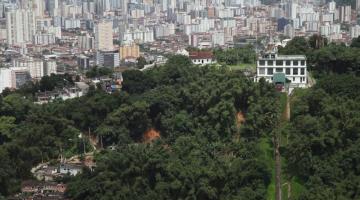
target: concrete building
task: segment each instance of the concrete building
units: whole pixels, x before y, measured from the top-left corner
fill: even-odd
[[[7,68],[0,68],[0,93],[2,93],[2,91],[6,88],[10,88],[12,87],[11,74],[11,70]]]
[[[359,25],[355,25],[355,26],[350,27],[350,34],[351,38],[356,38],[360,36],[360,26]]]
[[[79,19],[68,18],[64,20],[63,23],[63,27],[65,30],[70,29],[74,29],[79,28],[81,27],[81,23]]]
[[[11,81],[12,83],[11,88],[19,89],[20,87],[31,80],[31,78],[28,69],[23,67],[18,67],[20,68],[10,68],[11,72]]]
[[[285,77],[290,83],[290,87],[294,88],[295,87],[307,87],[307,68],[306,57],[303,55],[278,55],[274,53],[268,53],[259,58],[257,62],[257,72],[256,81],[258,81],[263,77],[266,81],[277,84],[274,79],[274,76],[278,74],[285,75]]]
[[[43,0],[32,0],[32,6],[33,12],[35,16],[35,17],[42,18],[44,16],[45,8],[45,1]]]
[[[78,65],[81,70],[86,70],[90,68],[90,62],[89,57],[88,57],[84,55],[80,55],[78,56],[77,57],[77,63]]]
[[[340,9],[340,22],[347,23],[349,23],[351,20],[351,6],[342,6],[338,9]]]
[[[57,74],[57,64],[55,59],[46,59],[44,63],[44,75],[50,76],[52,74]]]
[[[35,79],[39,79],[43,77],[45,75],[44,71],[44,63],[42,59],[30,57],[23,57],[25,58],[21,58],[15,59],[13,61],[12,66],[18,68],[26,68],[30,74],[31,78]]]
[[[96,58],[96,63],[99,67],[100,66],[111,68],[118,67],[120,66],[120,56],[119,51],[97,51]]]
[[[32,37],[35,33],[36,29],[35,28],[35,20],[34,16],[32,12],[28,10],[13,10],[6,13],[6,19],[7,39],[7,43],[10,45],[19,45],[26,43],[31,43],[32,41]]]
[[[122,60],[130,57],[133,58],[138,58],[140,56],[140,52],[139,45],[136,44],[136,43],[133,43],[129,44],[121,45],[119,51],[120,55],[120,59]]]
[[[55,39],[55,35],[53,34],[46,34],[38,33],[33,36],[33,44],[38,45],[44,45],[55,44],[56,40]]]
[[[95,26],[95,45],[97,50],[107,51],[112,50],[113,50],[113,31],[112,27],[113,25],[111,21],[99,21]]]
[[[78,44],[79,48],[83,50],[85,50],[94,49],[95,47],[95,41],[94,37],[92,37],[88,35],[85,35],[81,36],[77,36]]]
[[[30,75],[26,67],[13,67],[11,68],[0,68],[0,94],[5,88],[16,89],[18,88],[27,82],[31,80]]]
[[[46,9],[49,12],[50,16],[58,16],[60,14],[59,11],[59,4],[58,0],[47,0]]]
[[[334,13],[336,9],[336,2],[332,1],[330,2],[329,3],[328,8],[329,6],[329,11],[330,13]]]

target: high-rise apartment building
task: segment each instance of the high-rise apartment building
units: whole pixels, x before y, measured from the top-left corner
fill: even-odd
[[[42,17],[44,16],[45,6],[45,1],[43,0],[32,0],[32,9],[35,17],[43,18]]]
[[[329,11],[330,13],[334,13],[336,9],[336,2],[332,1],[331,2],[330,1],[328,5],[329,7]]]
[[[26,67],[14,67],[10,68],[0,68],[0,93],[6,88],[18,88],[25,84],[27,82],[31,80],[30,75]]]
[[[53,16],[57,16],[59,13],[59,4],[58,0],[47,0],[46,5],[46,9],[52,17]]]
[[[347,23],[351,21],[351,6],[341,6],[340,9],[340,22],[344,22]]]
[[[120,48],[120,52],[119,50],[120,55],[120,59],[125,59],[130,57],[134,58],[138,58],[140,56],[140,52],[139,45],[135,44],[137,43],[131,43],[133,44],[129,44],[121,45]]]
[[[109,50],[113,50],[113,31],[112,26],[113,26],[111,21],[104,21],[106,20],[98,22],[95,26],[95,46],[97,50],[105,50],[103,51]]]
[[[12,65],[12,66],[16,68],[26,68],[30,74],[31,78],[35,79],[39,79],[46,75],[44,72],[44,64],[43,60],[31,57],[25,57],[23,58],[14,59]]]
[[[7,39],[7,43],[10,45],[20,45],[26,43],[31,43],[32,41],[32,37],[35,33],[35,19],[32,11],[30,10],[25,10],[21,9],[19,10],[13,10],[6,13],[6,19]]]

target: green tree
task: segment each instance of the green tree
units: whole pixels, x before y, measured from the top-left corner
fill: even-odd
[[[136,67],[139,69],[145,68],[144,67],[147,63],[145,58],[141,56],[137,58],[137,60]]]

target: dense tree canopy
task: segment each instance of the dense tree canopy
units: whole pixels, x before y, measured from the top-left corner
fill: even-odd
[[[272,182],[271,161],[267,160],[266,154],[274,155],[264,150],[264,142],[270,146],[272,133],[278,132],[286,136],[286,143],[280,148],[284,161],[284,172],[288,180],[296,179],[304,189],[299,195],[291,198],[304,200],[333,199],[359,199],[360,166],[360,107],[359,50],[358,46],[348,47],[342,45],[328,44],[324,38],[314,36],[308,39],[296,38],[279,52],[287,54],[306,54],[309,68],[320,77],[313,88],[295,90],[291,97],[291,121],[278,128],[283,108],[282,96],[274,90],[274,86],[261,79],[257,84],[239,72],[216,66],[193,66],[188,58],[181,56],[170,57],[166,65],[143,71],[130,70],[123,73],[124,81],[122,91],[110,94],[92,87],[89,93],[82,97],[65,101],[57,101],[44,105],[33,104],[31,96],[38,88],[51,89],[62,83],[63,78],[54,75],[45,78],[37,84],[29,84],[16,92],[6,91],[0,98],[0,198],[18,192],[21,180],[32,178],[30,168],[43,161],[55,160],[61,154],[67,157],[82,153],[80,134],[91,132],[95,136],[99,136],[105,148],[95,154],[97,166],[94,171],[86,170],[80,175],[70,180],[66,196],[73,199],[251,199],[267,199]],[[218,52],[220,56],[236,54],[244,50],[232,49]],[[90,73],[92,78],[100,75],[99,69],[95,68]],[[242,57],[233,62],[246,62]],[[92,148],[87,144],[88,152]],[[116,149],[109,150],[109,145]],[[68,82],[74,81],[70,76]]]
[[[360,75],[360,48],[356,48],[356,41],[352,42],[354,43],[353,47],[347,47],[342,44],[327,44],[326,39],[318,35],[314,35],[308,39],[301,37],[296,37],[291,40],[284,48],[279,47],[279,54],[301,54],[307,56],[307,61],[309,69],[316,73],[314,74],[317,76],[334,73],[342,74],[351,73],[356,75]]]
[[[360,194],[358,188],[360,177],[360,172],[358,167],[360,163],[360,118],[359,89],[360,79],[351,75],[334,75],[323,79],[313,88],[307,91],[295,93],[296,97],[293,103],[292,121],[288,131],[290,134],[290,142],[286,149],[286,156],[288,163],[288,167],[287,171],[293,176],[300,177],[305,184],[307,191],[302,194],[300,199],[360,199]]]
[[[278,95],[271,85],[264,82],[254,83],[239,72],[231,72],[227,68],[203,67],[193,66],[188,58],[181,56],[174,56],[169,59],[166,65],[142,72],[133,70],[127,71],[123,74],[124,80],[123,91],[110,94],[94,88],[86,96],[65,101],[57,101],[43,105],[33,104],[27,93],[32,94],[39,87],[43,86],[44,90],[52,89],[62,82],[65,77],[55,76],[46,77],[37,85],[28,85],[26,89],[8,93],[0,99],[0,159],[1,163],[0,184],[1,195],[9,195],[19,190],[20,180],[31,178],[30,169],[38,163],[58,158],[60,154],[67,156],[83,153],[79,135],[87,131],[101,137],[104,146],[115,145],[117,151],[103,151],[98,156],[98,166],[94,172],[86,172],[72,181],[67,194],[73,199],[85,199],[114,198],[114,194],[120,198],[166,199],[179,198],[224,199],[242,198],[247,199],[264,199],[271,175],[267,164],[258,159],[260,151],[256,141],[270,132],[278,115]],[[149,129],[157,132],[160,138],[151,144],[145,137]],[[239,124],[237,117],[240,112],[247,119]],[[86,150],[91,150],[89,144]]]
[[[191,65],[187,58],[180,56],[171,57],[166,66],[143,72],[131,71],[124,73],[124,80],[128,85],[123,89],[130,94],[129,100],[109,114],[101,125],[96,129],[96,133],[102,136],[105,145],[117,144],[117,150],[103,153],[98,160],[98,166],[94,172],[88,172],[75,179],[69,186],[68,195],[75,199],[126,198],[153,199],[184,199],[188,198],[207,199],[264,199],[266,195],[266,189],[270,181],[270,172],[267,164],[257,159],[259,151],[256,141],[270,132],[278,115],[278,95],[271,86],[263,82],[257,84],[247,79],[240,73],[205,66],[201,68]],[[153,129],[159,132],[161,138],[154,143],[150,144],[144,141],[144,134],[148,129]],[[238,112],[244,113],[247,120],[243,125],[239,126],[236,117]]]
[[[254,63],[256,60],[256,54],[253,48],[254,47],[249,46],[248,47],[240,48],[241,47],[226,49],[227,50],[219,49],[215,49],[214,52],[215,57],[218,62],[223,63],[228,65],[232,65],[245,63],[248,64]]]

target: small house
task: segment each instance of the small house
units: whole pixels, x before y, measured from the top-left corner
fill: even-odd
[[[211,64],[215,63],[215,61],[213,53],[210,51],[194,51],[189,53],[189,56],[193,64],[202,65]]]

